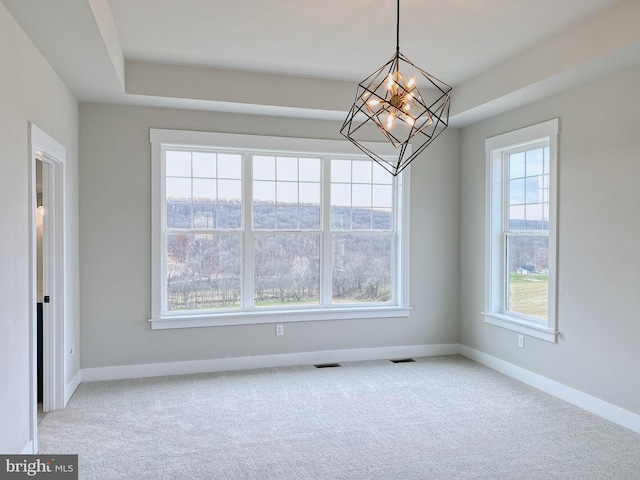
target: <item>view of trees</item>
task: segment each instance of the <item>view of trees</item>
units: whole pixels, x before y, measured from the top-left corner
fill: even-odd
[[[169,310],[219,308],[239,307],[241,279],[241,234],[177,234],[167,236],[167,293]]]
[[[391,273],[392,251],[392,237],[391,233],[362,235],[352,234],[334,234],[333,239],[333,279],[333,300],[337,303],[347,303],[368,301],[377,302],[383,302],[391,300]]]
[[[228,229],[224,232],[201,233],[197,234],[182,233],[168,234],[167,239],[167,301],[169,310],[190,310],[240,307],[242,272],[242,233],[232,231],[240,228],[241,208],[240,203],[228,202],[215,204],[167,201],[167,225],[173,228]],[[321,235],[319,231],[312,232],[278,233],[277,229],[319,229],[320,210],[318,205],[275,205],[266,203],[254,206],[254,288],[253,297],[255,306],[313,304],[320,303],[320,275]],[[333,261],[332,267],[333,301],[337,303],[383,302],[391,299],[392,232],[392,217],[390,211],[367,208],[331,207],[331,222],[334,229],[346,229],[347,233],[333,233],[332,251]],[[349,232],[350,229],[382,230],[382,232]]]
[[[507,243],[508,253],[508,310],[540,318],[547,318],[548,314],[548,236],[534,236],[518,235],[508,237]]]

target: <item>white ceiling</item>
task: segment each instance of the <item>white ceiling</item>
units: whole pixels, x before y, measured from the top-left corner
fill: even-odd
[[[396,0],[237,0],[233,1],[193,0],[158,1],[154,0],[108,0],[126,59],[142,61],[196,65],[354,81],[362,80],[388,60],[395,51],[396,33]],[[417,65],[452,85],[456,85],[506,60],[550,35],[617,1],[608,0],[401,0],[400,50]]]
[[[395,0],[71,0],[1,0],[79,100],[87,102],[106,102],[335,119],[343,118],[354,96],[355,84],[381,66],[395,52]],[[452,120],[460,126],[640,62],[640,0],[401,0],[400,50],[418,66],[453,86]]]

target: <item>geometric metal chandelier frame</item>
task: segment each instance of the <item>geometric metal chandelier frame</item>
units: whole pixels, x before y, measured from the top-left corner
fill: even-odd
[[[397,38],[396,51],[390,60],[359,84],[354,102],[340,132],[358,148],[378,163],[394,176],[399,174],[406,166],[426,149],[448,126],[451,92],[453,88],[421,69],[399,52],[399,29],[400,1],[397,0]],[[395,149],[395,153],[392,157],[376,153],[369,142],[376,131],[380,132]]]

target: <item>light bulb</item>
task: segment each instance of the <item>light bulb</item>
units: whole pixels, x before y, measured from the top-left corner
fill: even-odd
[[[407,86],[408,88],[412,87],[415,83],[415,78],[411,78],[407,84]]]
[[[379,100],[375,99],[368,101],[368,103],[369,105],[374,106],[378,105],[380,103]]]
[[[43,206],[41,204],[38,208],[37,206],[37,213],[41,216],[43,216],[45,212],[45,210]]]
[[[408,116],[406,118],[406,122],[411,126],[413,127],[415,125],[415,121],[412,117]]]
[[[393,124],[394,118],[393,114],[390,113],[387,117],[386,126],[388,130],[392,128]]]

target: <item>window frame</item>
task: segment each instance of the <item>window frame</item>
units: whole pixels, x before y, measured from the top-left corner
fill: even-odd
[[[395,287],[395,297],[392,302],[359,304],[340,304],[303,306],[259,307],[247,309],[244,300],[250,294],[244,291],[247,284],[253,285],[253,253],[243,250],[242,267],[242,290],[241,307],[220,311],[192,311],[185,313],[165,311],[166,282],[163,276],[166,270],[166,232],[165,173],[164,150],[169,149],[187,149],[212,148],[218,151],[241,152],[243,157],[243,199],[242,228],[236,232],[244,237],[243,246],[253,244],[252,205],[246,203],[251,197],[252,181],[250,156],[252,152],[269,153],[278,155],[313,156],[371,160],[361,153],[354,153],[350,142],[339,140],[328,140],[203,132],[157,129],[150,129],[151,163],[151,316],[149,320],[152,329],[162,329],[249,324],[372,318],[396,318],[409,316],[409,174],[399,177],[400,187],[396,193],[396,236],[399,240],[397,247],[397,259],[394,263],[392,277]],[[321,209],[330,209],[327,195],[330,188],[329,161],[321,161]],[[372,143],[371,147],[389,156],[393,156],[393,147],[385,143]],[[324,273],[331,265],[331,252],[324,252],[320,267]],[[326,289],[331,287],[326,275],[321,275],[321,295],[332,296]],[[320,230],[321,238],[337,232],[325,229],[325,223]],[[288,233],[274,229],[273,233]],[[321,220],[329,214],[321,214]]]
[[[557,341],[557,166],[557,150],[559,127],[558,118],[485,139],[486,162],[485,259],[485,302],[483,314],[486,323],[552,342]],[[521,151],[531,150],[543,146],[549,146],[549,220],[548,236],[549,240],[548,255],[548,311],[547,320],[506,310],[508,294],[507,289],[507,238],[512,233],[506,224],[508,203],[508,170],[506,166],[509,155]],[[529,235],[537,235],[531,231],[522,231]]]

